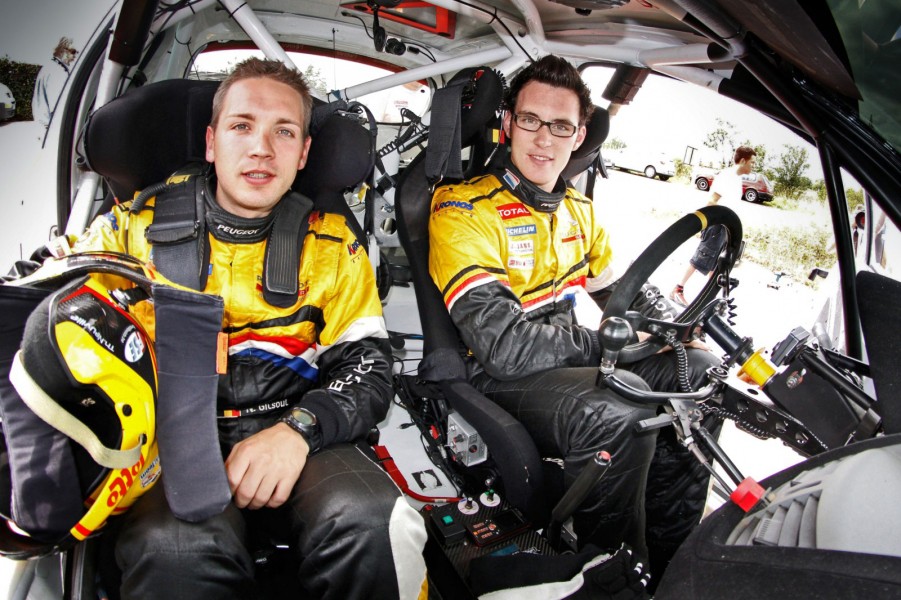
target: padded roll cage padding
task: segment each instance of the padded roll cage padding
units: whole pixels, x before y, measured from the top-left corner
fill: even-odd
[[[682,217],[657,237],[637,258],[619,281],[605,308],[604,317],[624,317],[627,311],[645,283],[662,263],[687,240],[702,230],[717,225],[724,225],[729,232],[725,255],[725,264],[718,262],[714,275],[710,277],[700,293],[674,321],[681,323],[689,323],[695,319],[708,302],[720,290],[717,275],[724,272],[727,276],[738,254],[742,238],[742,224],[735,212],[724,206],[715,205],[701,208]],[[628,364],[649,357],[666,345],[660,338],[652,337],[644,341],[627,346],[620,351],[617,361]]]

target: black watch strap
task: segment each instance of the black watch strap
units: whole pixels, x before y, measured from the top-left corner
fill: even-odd
[[[292,407],[278,420],[286,424],[304,437],[310,449],[311,454],[316,452],[321,449],[322,441],[321,427],[315,415],[305,408],[297,407]]]

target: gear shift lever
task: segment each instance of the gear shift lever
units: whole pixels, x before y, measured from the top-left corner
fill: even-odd
[[[608,317],[602,321],[599,330],[600,342],[603,348],[599,369],[602,375],[606,376],[613,373],[616,361],[619,353],[625,346],[632,337],[633,333],[631,325],[624,318],[618,317]]]

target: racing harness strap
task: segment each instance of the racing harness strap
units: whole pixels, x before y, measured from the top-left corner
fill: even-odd
[[[182,172],[171,176],[162,189],[150,188],[133,202],[131,212],[139,212],[151,192],[156,191],[156,198],[153,223],[145,230],[145,237],[153,246],[154,263],[169,280],[192,289],[201,290],[205,287],[207,269],[203,268],[208,261],[206,238],[204,198],[205,178],[198,172]]]
[[[309,216],[312,210],[312,201],[296,192],[289,192],[279,203],[273,224],[268,238],[264,261],[263,280],[263,297],[270,305],[282,308],[291,307],[298,299],[298,278],[303,242],[309,226]]]
[[[461,145],[462,141],[461,104],[465,85],[469,83],[468,79],[462,78],[436,91],[433,97],[425,162],[425,174],[431,190],[445,177],[458,179],[462,178],[462,156]]]
[[[209,246],[207,239],[206,208],[213,200],[206,174],[194,166],[171,176],[165,183],[152,186],[137,196],[130,209],[132,213],[140,212],[149,197],[156,195],[153,222],[145,231],[145,237],[153,246],[153,261],[157,269],[168,279],[183,286],[200,291],[205,288],[210,265]],[[303,241],[309,226],[308,218],[313,208],[312,201],[297,192],[289,191],[278,204],[267,240],[263,274],[263,297],[270,305],[282,308],[290,307],[296,302],[298,290],[298,277]]]

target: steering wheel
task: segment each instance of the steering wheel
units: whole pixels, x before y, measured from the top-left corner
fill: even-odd
[[[628,309],[650,276],[682,244],[700,231],[716,225],[725,226],[728,233],[726,246],[718,261],[713,273],[698,296],[674,319],[674,323],[689,323],[696,319],[707,304],[719,291],[718,276],[729,273],[738,255],[742,238],[742,224],[736,213],[725,206],[714,205],[704,207],[679,219],[656,238],[633,263],[620,280],[608,301],[604,314],[605,319],[613,316],[625,318]],[[617,360],[623,363],[632,363],[652,355],[664,347],[667,343],[658,336],[653,335],[644,341],[625,346],[619,353]]]

